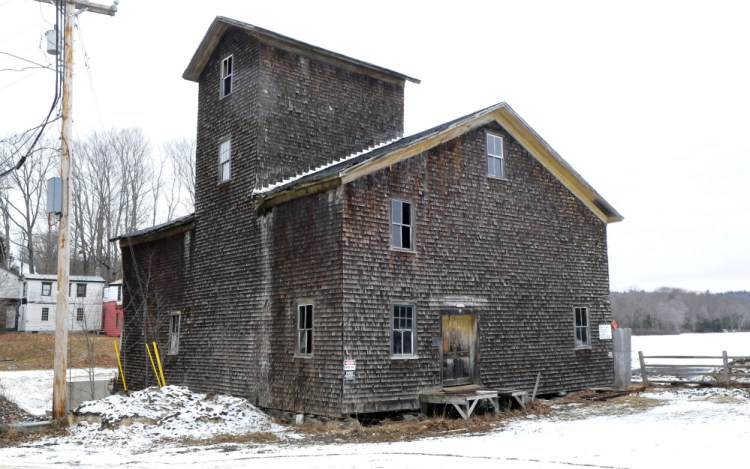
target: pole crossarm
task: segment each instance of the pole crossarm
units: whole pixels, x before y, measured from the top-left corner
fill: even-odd
[[[104,5],[83,0],[74,0],[66,2],[74,5],[76,9],[90,11],[96,13],[103,14],[111,16],[115,16],[117,9],[117,5]],[[55,0],[35,0],[42,3],[56,4],[59,3]]]

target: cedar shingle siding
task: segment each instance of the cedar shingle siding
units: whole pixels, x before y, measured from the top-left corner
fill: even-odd
[[[442,313],[472,312],[478,319],[478,384],[531,390],[538,372],[542,374],[540,394],[610,384],[612,379],[611,341],[599,341],[597,325],[610,323],[606,224],[495,121],[365,176],[292,197],[282,203],[255,211],[258,188],[402,135],[404,77],[333,59],[297,44],[292,47],[236,27],[222,34],[200,73],[196,169],[196,214],[179,222],[122,237],[125,321],[122,346],[128,385],[134,389],[155,384],[143,342],[158,340],[168,383],[242,396],[263,407],[331,415],[418,407],[418,391],[442,386],[442,363],[439,345]],[[413,305],[416,316],[415,357],[391,358],[392,305]],[[391,249],[391,202],[393,198],[411,202],[414,213],[414,251],[407,252]],[[506,179],[487,178],[485,131],[504,136]],[[312,355],[295,355],[298,305],[314,304]],[[589,307],[592,348],[574,350],[573,305]],[[235,59],[232,94],[219,99],[219,65],[231,53]],[[218,147],[226,137],[232,140],[231,179],[218,184]],[[179,354],[167,356],[169,312],[182,311]],[[344,381],[344,359],[356,359],[355,379]]]

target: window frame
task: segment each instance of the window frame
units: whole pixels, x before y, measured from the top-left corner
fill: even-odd
[[[573,313],[574,339],[575,349],[586,349],[591,348],[591,337],[590,320],[589,307],[585,305],[575,305],[573,308]],[[586,324],[579,324],[579,317],[583,318]],[[579,316],[579,312],[583,312],[583,316]],[[585,337],[584,338],[580,332],[584,333]]]
[[[179,341],[181,329],[181,311],[174,311],[170,313],[169,332],[168,355],[177,355],[179,352]],[[175,324],[176,326],[176,332],[175,329]]]
[[[232,151],[231,138],[228,137],[220,141],[218,151],[218,183],[221,184],[228,182],[231,178],[231,163]],[[226,167],[226,177],[224,170]],[[226,159],[222,158],[226,155]],[[225,143],[226,145],[226,151],[225,148]]]
[[[85,320],[85,311],[83,307],[80,307],[76,308],[76,322],[79,323],[83,323]]]
[[[76,291],[76,297],[79,298],[84,298],[86,297],[87,285],[86,283],[76,283],[77,290]]]
[[[491,132],[486,132],[485,144],[485,148],[487,171],[487,176],[496,179],[506,179],[506,168],[504,152],[504,138],[501,136]],[[490,145],[490,141],[493,139],[498,139],[494,143],[495,150],[491,152]],[[499,161],[499,174],[496,174],[493,170],[497,168],[494,165],[496,161]],[[497,144],[499,140],[499,152],[497,152]]]
[[[42,308],[41,309],[41,321],[46,322],[50,321],[49,320],[49,312],[50,308],[48,307],[44,307]]]
[[[389,225],[390,229],[390,248],[394,250],[409,252],[415,252],[415,212],[416,212],[414,203],[410,200],[399,198],[390,198],[390,221]],[[404,247],[403,238],[403,230],[406,226],[409,230],[409,247]],[[404,204],[408,204],[409,208],[409,223],[404,223]],[[395,209],[395,204],[400,204],[401,221],[395,221],[396,210]],[[400,245],[396,245],[396,238],[394,235],[396,228],[400,233],[399,235]]]
[[[314,329],[315,307],[313,301],[301,301],[297,303],[295,310],[296,321],[295,338],[295,349],[294,356],[300,358],[308,358],[313,356],[314,350],[313,342],[314,340]],[[305,321],[302,321],[302,309],[305,309],[304,316]],[[303,332],[305,344],[303,351],[302,348]],[[307,310],[309,307],[309,324],[307,320]]]
[[[390,329],[389,345],[391,358],[396,359],[417,358],[417,342],[416,338],[417,326],[417,309],[414,303],[405,302],[403,303],[395,303],[391,304],[389,317]],[[409,308],[410,318],[401,317],[397,318],[401,321],[406,320],[411,322],[411,328],[397,328],[396,323],[397,319],[396,315],[398,308]],[[403,332],[410,331],[410,345],[411,351],[408,353],[404,353],[404,337]],[[400,332],[401,353],[396,353],[396,334]]]
[[[41,296],[51,296],[52,288],[52,282],[42,282],[41,292]],[[47,293],[45,293],[45,287],[49,287]]]
[[[234,65],[233,54],[231,54],[220,61],[219,69],[220,81],[220,100],[232,94],[234,77]],[[228,85],[228,91],[227,88],[227,83]]]

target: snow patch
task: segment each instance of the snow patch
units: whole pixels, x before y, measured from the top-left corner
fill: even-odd
[[[402,138],[395,138],[367,148],[339,159],[317,167],[296,175],[269,185],[253,190],[253,195],[259,195],[267,193],[277,188],[294,182],[304,177],[326,169],[335,165],[355,158],[362,155],[386,146],[401,139]]]

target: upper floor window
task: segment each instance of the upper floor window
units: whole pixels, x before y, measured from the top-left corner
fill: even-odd
[[[503,149],[503,141],[502,137],[488,133],[486,136],[487,158],[488,170],[488,176],[499,178],[504,178],[505,176],[504,158]]]
[[[225,182],[230,179],[231,173],[231,141],[232,140],[228,139],[220,143],[219,150],[219,183]]]
[[[392,356],[410,356],[414,354],[414,332],[415,328],[414,313],[414,307],[410,305],[393,305],[393,312],[392,335]]]
[[[233,72],[233,56],[231,55],[222,60],[221,67],[221,85],[220,98],[223,98],[230,94],[232,90]]]
[[[44,296],[51,296],[51,291],[52,283],[50,282],[43,282],[42,285],[42,290],[41,295]]]
[[[576,348],[590,347],[591,344],[589,326],[588,308],[583,306],[578,307],[574,307],[574,315],[575,343]]]
[[[83,283],[77,283],[76,296],[79,297],[86,297],[86,290],[87,284]]]
[[[391,222],[392,232],[392,247],[402,249],[413,250],[413,207],[411,203],[394,199],[392,202]]]
[[[298,307],[298,323],[297,328],[298,332],[297,337],[297,354],[302,355],[311,355],[313,350],[312,348],[313,328],[313,304],[300,304]]]

